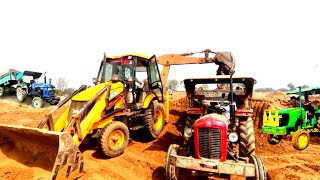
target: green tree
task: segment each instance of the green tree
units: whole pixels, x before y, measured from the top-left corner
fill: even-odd
[[[169,90],[174,91],[177,89],[179,82],[178,80],[174,79],[172,80],[168,80],[167,87],[165,87]]]
[[[64,91],[65,87],[66,89],[68,85],[68,83],[65,77],[59,77],[56,83],[56,89],[63,91]]]
[[[201,88],[204,90],[209,90],[209,85],[208,84],[204,84],[200,86],[202,87]]]
[[[286,86],[290,89],[288,90],[295,90],[296,88],[293,83],[290,83]]]

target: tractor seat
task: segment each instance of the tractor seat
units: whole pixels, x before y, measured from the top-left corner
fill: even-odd
[[[142,89],[141,96],[139,98],[138,102],[142,102],[143,104],[143,101],[147,95],[149,91],[148,81],[146,80],[144,80],[143,88]]]

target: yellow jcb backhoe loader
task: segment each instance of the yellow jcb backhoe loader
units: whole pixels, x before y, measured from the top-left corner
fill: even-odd
[[[64,171],[68,177],[69,173],[79,169],[82,173],[84,164],[83,156],[78,148],[86,136],[99,138],[98,145],[100,150],[108,157],[115,157],[121,155],[128,144],[129,140],[129,130],[135,130],[144,128],[146,133],[152,138],[157,138],[163,129],[165,122],[169,117],[169,101],[164,95],[162,83],[157,63],[155,56],[149,57],[139,54],[130,54],[128,55],[109,57],[105,56],[101,63],[98,75],[94,80],[95,86],[87,89],[86,86],[82,86],[68,97],[62,101],[48,114],[44,118],[36,128],[12,125],[0,124],[0,146],[2,153],[9,157],[29,166],[36,166],[52,172],[52,179],[56,178],[60,170]],[[53,119],[53,113],[59,108],[68,102],[71,99],[71,104],[58,119]]]

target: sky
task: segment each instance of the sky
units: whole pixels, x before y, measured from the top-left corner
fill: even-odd
[[[320,68],[320,26],[319,22],[320,12],[319,2],[315,1],[276,0],[262,1],[251,0],[207,1],[170,1],[166,0],[158,1],[109,1],[57,0],[53,1],[35,0],[24,1],[13,0],[11,1],[0,1],[0,72],[11,69],[47,72],[47,76],[53,79],[53,85],[60,76],[68,81],[68,86],[76,88],[83,84],[92,85],[92,78],[97,76],[99,66],[104,52],[108,55],[118,55],[136,52],[159,56],[165,54],[201,51],[205,49],[210,49],[214,51],[229,51],[234,54],[236,61],[236,75],[251,76],[257,79],[256,88],[266,87],[279,88],[286,87],[289,82],[297,86],[302,85],[319,86]],[[181,80],[193,73],[209,77],[216,73],[216,65],[194,66],[172,66],[168,79],[176,79]]]

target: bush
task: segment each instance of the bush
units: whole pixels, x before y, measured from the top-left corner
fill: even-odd
[[[56,89],[56,96],[68,96],[76,89],[72,88],[67,88],[63,90]]]

